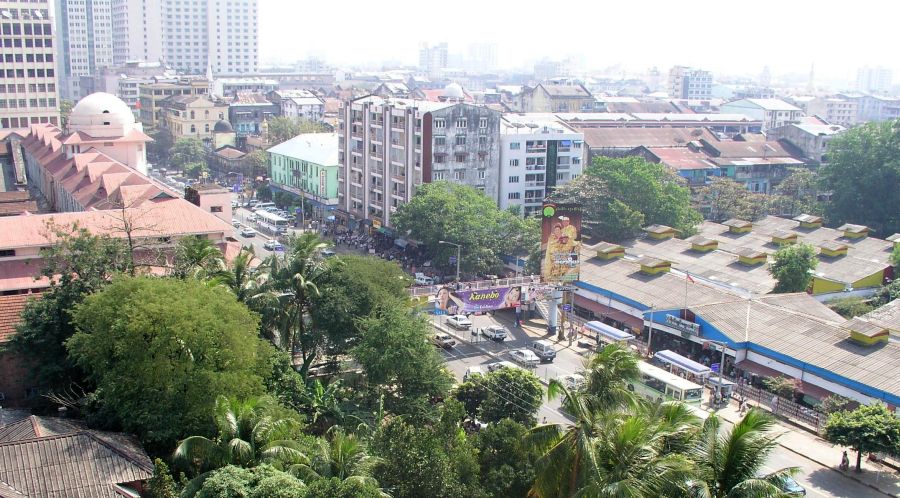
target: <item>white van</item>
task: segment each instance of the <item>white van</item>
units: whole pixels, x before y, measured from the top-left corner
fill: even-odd
[[[540,358],[541,362],[551,362],[555,359],[556,351],[548,340],[537,340],[528,345],[529,349],[535,353]]]
[[[484,376],[484,372],[483,368],[479,365],[475,365],[473,366],[469,366],[466,371],[463,377],[463,382],[467,382],[475,376]]]
[[[254,206],[253,207],[254,210],[267,210],[267,208],[275,208],[275,204],[272,202],[262,202],[264,203],[259,203]]]

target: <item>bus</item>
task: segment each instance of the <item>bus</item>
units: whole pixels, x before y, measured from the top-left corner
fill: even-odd
[[[629,390],[655,401],[668,401],[675,400],[699,407],[703,393],[703,387],[665,370],[642,361],[638,363],[641,379],[637,382],[629,383]]]
[[[288,227],[290,223],[287,219],[273,213],[267,212],[263,210],[259,210],[254,213],[256,214],[258,226],[273,234],[277,234],[286,233]]]

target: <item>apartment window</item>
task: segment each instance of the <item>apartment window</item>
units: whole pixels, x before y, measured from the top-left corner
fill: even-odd
[[[485,136],[479,136],[479,144],[480,146],[484,146],[487,145],[487,137]]]
[[[510,150],[519,150],[521,147],[521,143],[519,142],[511,142],[510,145]]]
[[[483,117],[479,119],[479,128],[483,129],[488,127],[488,119],[484,117]]]
[[[446,137],[444,136],[437,136],[434,138],[434,142],[435,146],[445,146],[446,144]]]
[[[446,128],[446,121],[443,119],[435,119],[434,124],[434,128],[437,129],[442,129]]]
[[[434,163],[439,164],[445,163],[445,155],[441,154],[436,154],[434,157]]]
[[[512,200],[516,200],[521,199],[521,192],[510,192],[508,195],[508,199]]]
[[[458,118],[456,121],[456,127],[459,128],[467,128],[467,119],[465,118]]]
[[[466,135],[456,135],[455,140],[455,145],[460,146],[462,146],[466,144],[466,139],[467,139]]]
[[[441,171],[442,172],[433,172],[432,176],[433,180],[444,180],[445,178],[445,172]]]
[[[518,176],[509,176],[508,179],[508,183],[519,183],[520,179],[520,177]]]
[[[460,163],[465,163],[467,160],[467,154],[465,153],[459,153],[455,154],[455,162]]]
[[[458,171],[454,172],[454,179],[459,180],[465,180],[466,173],[465,170],[461,170],[463,171]]]
[[[515,167],[519,166],[519,159],[511,159],[509,163],[509,164],[511,167]]]
[[[564,173],[557,173],[556,177],[557,181],[561,181],[565,180],[566,174]]]
[[[223,210],[222,206],[211,206],[210,208],[210,212],[215,213],[221,213]]]
[[[478,173],[478,178],[482,180],[484,180],[486,177],[486,171],[482,170],[479,170]]]

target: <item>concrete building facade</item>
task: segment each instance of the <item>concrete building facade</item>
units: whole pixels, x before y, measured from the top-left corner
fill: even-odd
[[[752,118],[763,122],[763,131],[799,121],[803,115],[803,111],[797,107],[787,103],[779,99],[739,99],[719,106],[722,113],[744,114]]]
[[[668,93],[671,98],[696,100],[712,98],[712,84],[713,78],[711,72],[699,69],[682,66],[675,66],[669,71],[668,89]]]
[[[172,96],[187,95],[208,95],[209,83],[203,79],[194,79],[184,78],[176,81],[162,80],[154,77],[152,83],[139,85],[139,117],[144,126],[151,128],[157,126],[163,116],[163,110],[159,103]]]
[[[163,58],[162,29],[163,31],[161,0],[111,0],[111,15],[113,46],[113,64],[120,65],[133,61],[160,62]]]
[[[55,8],[58,38],[58,51],[57,62],[61,98],[75,101],[92,92],[81,90],[81,77],[94,75],[102,68],[113,65],[113,46],[111,12],[111,0],[55,0]]]
[[[424,42],[420,44],[419,53],[419,69],[429,75],[440,75],[441,71],[448,67],[448,44],[445,42],[433,45]]]
[[[557,186],[567,183],[581,174],[584,149],[583,144],[584,137],[582,133],[545,114],[508,114],[502,117],[500,132],[501,153],[500,151],[498,205],[502,210],[516,205],[525,217],[539,212],[544,198]]]
[[[31,124],[44,123],[58,124],[59,118],[58,86],[55,59],[56,32],[48,0],[39,0],[34,2],[0,1],[0,9],[5,13],[0,23],[0,41],[3,47],[0,51],[0,121],[0,128],[14,128],[27,127]]]
[[[868,93],[883,94],[890,90],[892,82],[892,69],[879,66],[875,67],[866,66],[858,69],[857,73],[856,88],[857,91]]]
[[[314,133],[299,135],[268,150],[270,161],[270,185],[274,190],[286,192],[296,197],[305,199],[311,203],[317,214],[316,218],[321,218],[327,210],[333,209],[338,204],[338,177],[341,166],[339,159],[339,139],[337,133]]]
[[[160,104],[162,112],[162,126],[168,130],[174,140],[181,138],[196,138],[202,140],[212,140],[215,126],[220,120],[227,119],[229,106],[226,102],[213,99],[205,95],[176,95],[163,100]]]

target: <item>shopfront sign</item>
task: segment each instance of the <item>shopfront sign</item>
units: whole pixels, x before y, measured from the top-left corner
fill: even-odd
[[[671,327],[682,332],[682,336],[692,335],[699,336],[700,330],[700,325],[673,315],[666,315],[666,324]]]

